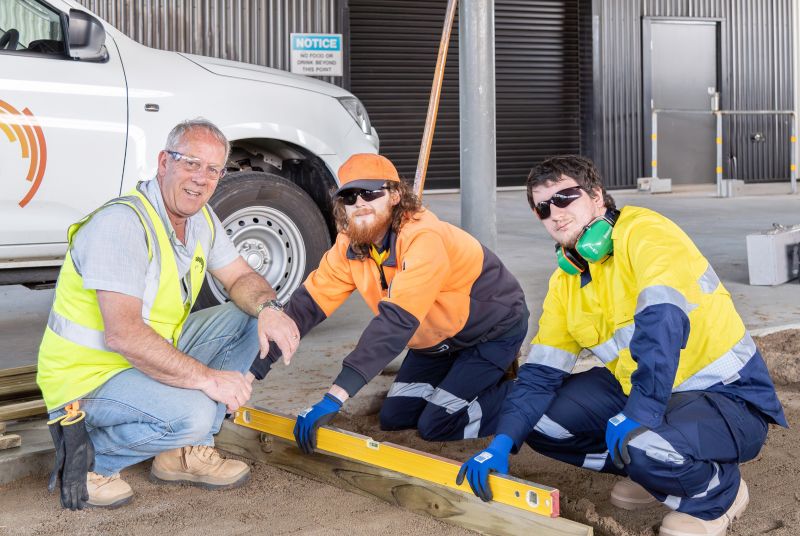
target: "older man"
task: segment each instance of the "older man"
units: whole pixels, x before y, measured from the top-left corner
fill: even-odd
[[[212,446],[225,414],[248,401],[252,384],[244,375],[261,348],[264,354],[271,338],[287,353],[295,351],[299,338],[295,323],[281,312],[273,288],[241,258],[207,203],[224,173],[230,146],[221,131],[209,121],[198,119],[180,123],[169,134],[165,149],[159,153],[157,177],[140,183],[124,197],[114,198],[68,230],[69,249],[57,283],[55,298],[39,353],[38,380],[52,420],[50,425],[57,451],[51,490],[60,478],[62,505],[74,509],[88,505],[114,507],[131,500],[132,488],[119,477],[121,469],[155,456],[151,475],[160,482],[183,482],[214,489],[242,485],[249,476],[249,466],[239,461],[223,459]],[[233,303],[189,314],[208,271],[225,286]]]
[[[515,365],[518,351],[527,330],[528,312],[521,287],[497,256],[461,229],[440,220],[423,206],[389,160],[376,154],[356,154],[339,169],[340,187],[334,196],[334,213],[339,231],[335,244],[324,256],[319,266],[292,296],[285,311],[297,322],[302,336],[326,318],[357,289],[376,316],[367,325],[354,350],[344,358],[343,367],[323,399],[298,417],[294,434],[300,448],[307,453],[315,449],[317,427],[330,421],[348,398],[353,396],[408,346],[408,352],[380,412],[381,427],[389,431],[415,427],[425,440],[449,440],[480,437],[494,433],[500,406],[511,385],[507,371]],[[255,361],[252,371],[261,379],[278,356],[273,351],[267,359]]]
[[[466,476],[475,494],[488,501],[492,496],[487,477],[490,472],[507,473],[509,455],[525,443],[542,454],[583,468],[631,477],[614,485],[610,502],[623,509],[644,509],[658,500],[675,511],[665,515],[659,530],[659,536],[724,536],[731,521],[743,513],[749,501],[748,487],[740,475],[739,464],[754,458],[766,440],[768,424],[788,425],[764,361],[736,311],[731,296],[694,243],[675,223],[649,209],[627,206],[618,211],[591,160],[577,156],[552,157],[533,169],[526,184],[529,204],[555,242],[558,267],[552,277],[528,361],[520,369],[519,380],[505,401],[493,443],[462,466],[457,483]],[[589,349],[606,365],[576,374],[570,374],[581,349]]]

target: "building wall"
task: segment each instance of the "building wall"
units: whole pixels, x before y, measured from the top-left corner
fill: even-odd
[[[611,187],[634,187],[636,177],[649,175],[649,166],[645,166],[643,144],[650,134],[643,131],[642,80],[642,17],[703,18],[720,19],[724,35],[723,72],[728,74],[721,84],[721,110],[793,110],[792,0],[594,0],[593,15],[596,28],[595,94],[596,120],[593,151]],[[788,117],[757,117],[727,116],[724,121],[724,148],[723,165],[725,177],[743,179],[749,182],[788,180],[790,153],[790,121]],[[756,142],[751,139],[757,131],[765,135],[765,142]]]
[[[292,32],[342,33],[345,0],[82,0],[78,0],[86,7],[136,41],[154,48],[183,52],[261,65],[289,71],[289,39]],[[326,81],[342,85],[342,77],[322,77]]]
[[[636,178],[650,173],[645,161],[645,139],[642,96],[642,17],[719,18],[726,36],[724,60],[728,78],[721,83],[723,110],[793,109],[794,73],[792,48],[794,11],[792,0],[496,0],[498,171],[499,184],[522,184],[525,169],[552,152],[582,152],[596,159],[611,188],[634,187]],[[397,155],[412,176],[423,124],[411,121],[423,117],[446,1],[442,0],[141,0],[80,0],[84,5],[134,39],[149,46],[252,63],[289,70],[289,33],[294,32],[345,33],[345,76],[324,79],[353,90],[375,113],[376,128],[387,133],[385,148],[392,150],[394,137]],[[754,181],[789,179],[790,123],[789,117],[726,117],[724,125],[724,176]],[[457,186],[458,166],[457,28],[454,32],[429,176],[432,187]],[[378,24],[355,37],[372,39],[373,56],[363,54],[364,43],[353,56],[357,64],[350,66],[350,13],[355,9],[357,17],[395,5],[404,6],[415,21],[415,32],[393,41],[381,38]],[[410,75],[389,67],[387,76],[416,76],[426,88],[398,95],[392,105],[406,108],[400,116],[393,116],[376,84],[367,83],[384,57],[393,62],[404,46],[431,52],[417,64]],[[557,52],[555,62],[537,49]],[[756,132],[764,134],[765,142],[755,142],[751,139]],[[396,15],[389,11],[378,21],[384,24]],[[565,128],[559,131],[552,118],[557,117]],[[351,87],[349,74],[361,78]],[[561,145],[552,138],[567,134]]]

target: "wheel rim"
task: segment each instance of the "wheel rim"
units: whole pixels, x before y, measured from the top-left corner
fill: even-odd
[[[265,278],[276,291],[278,300],[285,302],[291,293],[302,281],[306,263],[306,251],[301,232],[292,219],[284,213],[271,207],[254,206],[242,209],[233,213],[222,222],[223,229],[233,242],[239,253],[254,270]],[[215,297],[221,302],[229,301],[229,297],[224,289],[214,278],[209,276],[209,286]]]

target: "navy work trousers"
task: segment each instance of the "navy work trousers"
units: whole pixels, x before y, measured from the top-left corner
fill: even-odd
[[[744,402],[720,393],[697,391],[674,393],[669,401],[664,419],[661,425],[632,439],[629,444],[631,463],[621,471],[613,465],[605,443],[605,432],[608,419],[622,411],[627,399],[615,377],[603,367],[570,376],[558,391],[554,402],[525,441],[535,450],[547,456],[584,468],[628,476],[669,508],[706,520],[718,518],[732,505],[740,484],[739,463],[752,459],[756,456],[765,442],[768,426],[761,412]]]
[[[516,358],[525,335],[523,331],[507,338],[485,342],[440,356],[425,355],[409,350],[383,405],[380,414],[380,422],[382,430],[396,430],[417,428],[422,438],[431,441],[440,441],[482,437],[494,434],[501,406],[513,383],[506,378],[506,372]]]

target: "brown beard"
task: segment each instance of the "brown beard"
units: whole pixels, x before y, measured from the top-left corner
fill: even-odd
[[[388,210],[381,212],[375,211],[376,218],[374,223],[368,226],[355,224],[354,220],[356,213],[352,214],[348,220],[348,225],[345,234],[350,238],[351,244],[354,248],[359,249],[374,243],[380,242],[388,230],[391,223],[392,215],[391,206]]]

